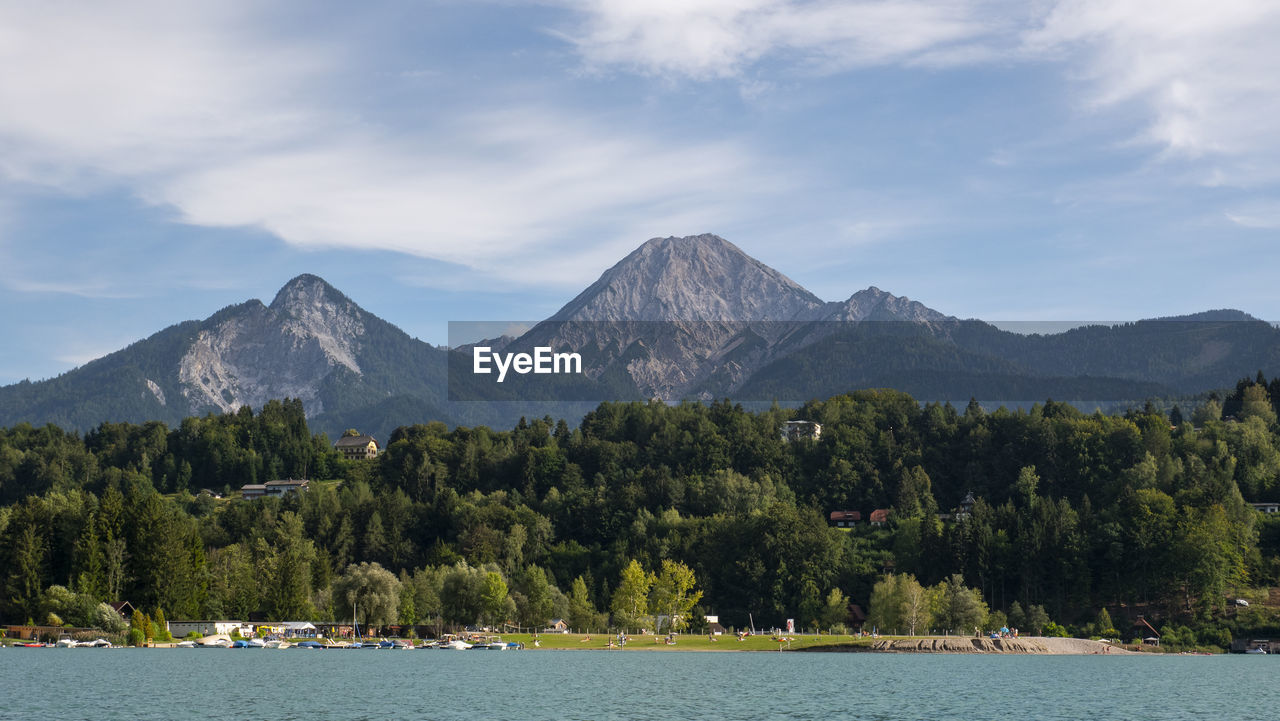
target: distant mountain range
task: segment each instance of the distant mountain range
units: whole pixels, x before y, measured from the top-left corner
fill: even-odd
[[[1227,386],[1256,371],[1280,374],[1280,330],[1239,311],[1227,310],[1041,335],[1011,334],[979,320],[960,320],[872,286],[841,302],[826,302],[717,235],[651,239],[614,266],[559,311],[518,338],[495,339],[484,344],[511,352],[546,346],[582,353],[584,376],[499,385],[469,373],[469,347],[451,353],[415,339],[368,312],[318,277],[304,274],[288,282],[269,305],[253,300],[223,309],[203,321],[186,321],[53,379],[0,387],[0,427],[27,421],[87,430],[103,421],[179,421],[185,416],[260,406],[271,398],[300,397],[314,426],[334,434],[349,426],[384,437],[397,425],[438,419],[453,424],[508,424],[520,415],[575,414],[598,400],[710,398],[804,400],[867,387],[895,387],[924,400],[1140,400],[1151,396],[1186,395]],[[480,399],[511,403],[468,403]]]
[[[399,413],[413,421],[449,417],[440,405],[444,395],[444,351],[415,339],[363,309],[320,278],[304,274],[286,283],[269,306],[255,299],[222,309],[204,321],[186,321],[50,380],[18,383],[0,389],[0,425],[52,422],[67,428],[89,429],[104,421],[160,420],[174,425],[187,416],[234,410],[246,404],[256,409],[272,398],[301,398],[309,416],[322,427],[340,432],[345,423]]]
[[[1239,377],[1280,367],[1280,330],[1239,311],[1226,310],[1112,326],[1088,326],[1057,334],[1025,335],[1004,331],[980,320],[961,320],[871,286],[842,302],[826,302],[716,235],[650,240],[613,267],[553,316],[518,338],[495,339],[481,344],[511,352],[527,352],[540,345],[583,353],[586,379],[577,383],[541,378],[509,379],[500,390],[489,379],[469,377],[467,359],[453,359],[450,376],[452,397],[525,400],[557,398],[658,398],[666,401],[728,397],[737,400],[805,400],[868,387],[896,387],[924,400],[1032,401],[1048,399],[1082,401],[1137,401],[1156,396],[1187,395],[1232,385]]]

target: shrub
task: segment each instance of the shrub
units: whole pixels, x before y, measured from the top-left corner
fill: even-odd
[[[116,610],[103,601],[97,605],[91,615],[91,625],[112,634],[123,633],[128,625]]]
[[[1049,621],[1044,625],[1043,631],[1043,635],[1047,637],[1058,637],[1065,638],[1070,636],[1066,628],[1055,623],[1057,622]]]

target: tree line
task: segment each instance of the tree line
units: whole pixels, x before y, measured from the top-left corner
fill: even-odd
[[[53,426],[0,428],[0,553],[5,585],[0,614],[12,623],[70,613],[85,621],[102,601],[127,601],[172,619],[238,617],[341,620],[354,602],[387,622],[453,626],[498,620],[529,626],[564,617],[574,628],[657,627],[658,617],[693,620],[714,612],[729,625],[798,623],[809,628],[854,623],[856,606],[872,609],[877,584],[906,575],[925,588],[967,589],[992,614],[1038,608],[1066,627],[1096,624],[1099,610],[1124,608],[1200,628],[1227,624],[1226,599],[1251,587],[1280,585],[1280,525],[1245,502],[1280,500],[1280,446],[1272,387],[1261,376],[1187,410],[1146,407],[1108,416],[1049,401],[1026,410],[920,403],[898,391],[859,391],[789,409],[749,411],[731,403],[605,403],[574,425],[548,418],[522,420],[510,431],[427,424],[397,428],[376,460],[345,461],[324,435],[310,433],[299,400],[273,401],[261,409],[186,419],[175,429],[160,423],[102,425],[83,436]],[[245,484],[286,477],[314,479],[308,493],[249,501],[212,497]],[[888,524],[838,529],[827,522],[831,511],[889,509]],[[778,429],[797,417],[823,425],[818,439],[784,442]],[[347,583],[361,575],[395,580],[363,602]],[[963,514],[958,506],[970,492],[977,501]]]

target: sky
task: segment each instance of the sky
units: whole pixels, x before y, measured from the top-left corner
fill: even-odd
[[[148,0],[111,2],[0,0],[0,304],[0,384],[51,377],[173,325],[255,297],[268,303],[282,284],[302,272],[320,275],[365,308],[426,342],[446,343],[449,321],[534,320],[547,317],[647,238],[715,233],[829,301],[873,285],[952,315],[998,321],[1118,321],[1235,307],[1267,320],[1280,320],[1280,134],[1273,129],[1280,112],[1280,4],[1266,0],[578,0],[484,1]]]

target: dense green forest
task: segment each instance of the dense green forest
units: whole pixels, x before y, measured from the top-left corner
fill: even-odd
[[[308,428],[300,401],[271,402],[260,410],[185,419],[177,429],[159,423],[102,425],[83,436],[53,426],[0,428],[0,618],[12,623],[53,620],[92,625],[101,601],[123,601],[170,618],[336,619],[349,617],[352,586],[372,590],[369,622],[443,626],[506,621],[537,627],[558,616],[580,630],[637,624],[679,598],[729,625],[780,625],[789,617],[806,627],[850,624],[852,603],[883,619],[901,617],[876,600],[931,585],[937,598],[973,599],[1003,620],[1032,609],[1079,633],[1097,629],[1100,612],[1120,627],[1141,613],[1194,644],[1266,627],[1271,617],[1257,605],[1239,612],[1232,600],[1280,583],[1280,517],[1259,514],[1246,501],[1280,500],[1279,385],[1259,376],[1192,410],[1144,408],[1112,417],[1049,401],[1025,411],[919,403],[899,391],[862,391],[786,409],[751,412],[732,404],[600,404],[575,428],[550,418],[522,421],[511,431],[424,424],[397,428],[376,460],[346,461]],[[240,485],[280,478],[319,478],[305,494],[245,501],[234,497]],[[796,417],[822,423],[821,438],[783,442],[778,429]],[[850,529],[833,528],[827,518],[835,510],[859,510],[865,522]],[[884,526],[866,524],[870,510],[892,509]],[[977,499],[968,515],[954,512],[968,492]],[[931,626],[948,625],[940,610]]]

